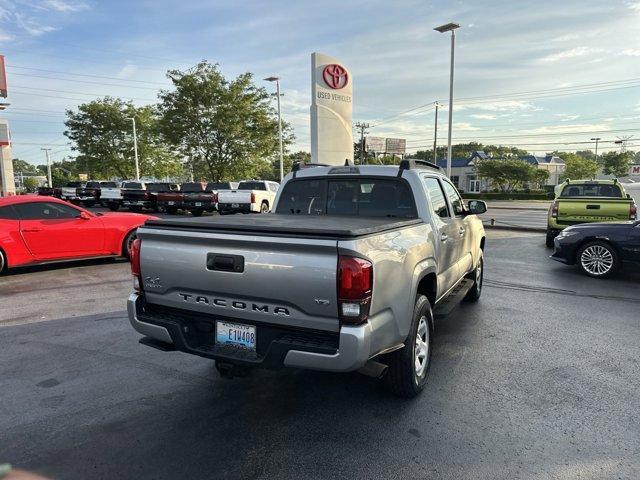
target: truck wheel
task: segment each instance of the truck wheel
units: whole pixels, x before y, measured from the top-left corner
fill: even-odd
[[[261,205],[260,212],[261,213],[268,213],[269,211],[269,206],[267,202],[265,201],[263,201]]]
[[[133,230],[127,234],[123,241],[122,248],[122,257],[129,259],[130,257],[130,249],[131,245],[133,242],[137,237],[136,232],[137,234],[137,229]]]
[[[199,217],[203,215],[203,211],[201,210],[191,210],[191,212],[192,216],[197,217]]]
[[[109,210],[114,211],[118,211],[119,209],[119,204],[115,203],[108,203],[107,205],[109,209]]]
[[[480,298],[482,292],[483,280],[483,255],[481,249],[479,261],[477,267],[469,274],[467,278],[474,280],[474,285],[464,297],[464,301],[469,302],[477,302]]]
[[[553,248],[554,246],[554,241],[556,234],[551,230],[547,229],[546,234],[546,247],[549,248]]]
[[[142,211],[142,208],[138,206],[130,206],[129,209],[132,212],[138,213]]]
[[[614,248],[609,243],[602,241],[593,241],[582,246],[577,252],[576,260],[582,271],[589,276],[596,278],[605,278],[614,273],[617,269],[619,264],[618,259],[618,255]]]
[[[411,327],[404,347],[384,356],[389,368],[384,378],[387,388],[395,395],[406,398],[412,398],[418,395],[426,385],[431,362],[433,327],[433,317],[430,302],[426,296],[418,295],[416,299]]]
[[[166,207],[166,213],[172,215],[176,215],[178,210],[176,207]]]

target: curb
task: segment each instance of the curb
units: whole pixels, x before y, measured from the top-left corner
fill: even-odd
[[[546,228],[536,227],[512,226],[497,225],[483,224],[486,231],[492,229],[496,230],[517,231],[527,232],[542,233],[546,233]]]
[[[543,211],[548,211],[548,208],[532,207],[526,207],[506,206],[502,206],[488,205],[487,209],[490,210],[496,209],[501,210],[499,209],[506,210],[522,210]]]

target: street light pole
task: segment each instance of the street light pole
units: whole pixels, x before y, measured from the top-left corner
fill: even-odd
[[[591,141],[595,141],[595,159],[597,163],[598,157],[598,143],[601,139],[601,137],[596,137],[598,138],[591,138]]]
[[[450,74],[448,116],[448,138],[447,161],[447,175],[450,179],[451,175],[452,149],[452,126],[453,104],[453,92],[454,70],[455,35],[455,30],[461,26],[455,23],[450,23],[434,28],[437,32],[444,33],[451,30],[451,49]]]
[[[137,138],[136,125],[135,118],[132,117],[128,119],[132,121],[133,129],[134,152],[135,164],[136,176],[136,180],[139,181],[140,179],[140,174],[137,143]]]
[[[48,185],[49,188],[52,188],[52,175],[50,161],[50,157],[49,153],[51,149],[52,148],[41,148],[41,150],[45,152],[46,158],[47,169]]]
[[[272,82],[275,81],[276,83],[277,106],[278,116],[279,147],[280,176],[280,181],[281,183],[284,176],[283,155],[283,141],[282,126],[281,113],[280,88],[279,77],[272,76],[264,79],[266,81]]]
[[[437,143],[438,121],[438,108],[439,106],[437,100],[435,103],[435,118],[434,137],[433,158],[433,163],[437,165]]]

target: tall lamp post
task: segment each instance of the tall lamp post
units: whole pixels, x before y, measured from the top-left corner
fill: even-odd
[[[280,181],[281,183],[284,175],[283,158],[283,145],[282,122],[281,117],[280,86],[279,82],[280,78],[275,76],[271,76],[264,79],[266,81],[272,82],[276,82],[277,109],[278,113],[278,120],[279,142],[279,151],[280,173]]]
[[[41,150],[45,152],[46,158],[47,171],[48,187],[52,189],[52,176],[50,160],[50,154],[51,148],[41,148]]]
[[[591,138],[591,141],[595,141],[595,159],[597,163],[598,157],[598,143],[601,139],[601,137],[597,137],[595,138]]]
[[[455,34],[455,30],[461,26],[455,23],[449,23],[435,28],[433,29],[441,33],[451,32],[451,50],[449,95],[448,116],[448,139],[447,162],[447,177],[451,178],[452,147],[452,125],[453,103],[453,91],[454,69]]]
[[[133,130],[134,150],[135,164],[136,176],[136,180],[139,181],[140,179],[140,174],[137,143],[137,138],[136,125],[135,118],[132,117],[128,119],[132,121]]]

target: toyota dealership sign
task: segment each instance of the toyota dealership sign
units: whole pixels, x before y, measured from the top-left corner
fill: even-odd
[[[312,162],[336,165],[344,165],[345,160],[353,161],[352,108],[353,100],[352,77],[347,67],[335,58],[319,53],[312,53],[312,90],[311,119],[311,152]]]

